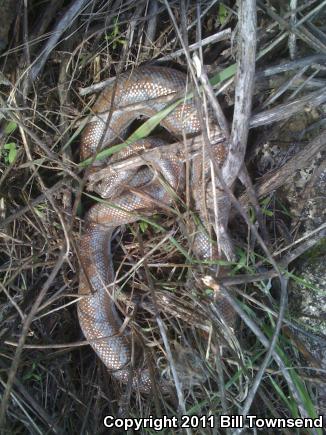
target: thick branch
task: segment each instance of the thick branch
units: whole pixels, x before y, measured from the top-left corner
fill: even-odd
[[[230,147],[227,158],[222,170],[222,175],[227,185],[231,186],[234,181],[237,177],[243,163],[245,154],[248,134],[252,100],[255,70],[256,36],[256,4],[255,0],[249,0],[246,2],[240,2],[239,19],[239,26],[240,30],[239,41],[238,65],[237,70],[235,96],[235,103],[230,142]]]

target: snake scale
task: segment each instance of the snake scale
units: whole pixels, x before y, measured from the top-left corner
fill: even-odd
[[[99,203],[91,207],[86,216],[84,230],[79,245],[79,251],[81,266],[79,290],[78,315],[81,328],[86,338],[100,358],[116,379],[124,383],[131,382],[132,388],[147,393],[151,390],[152,380],[148,369],[134,368],[131,372],[131,343],[130,332],[127,327],[121,332],[122,321],[114,300],[115,290],[111,248],[111,240],[114,230],[121,225],[137,221],[141,213],[153,214],[159,210],[159,204],[171,205],[171,195],[160,181],[159,173],[175,192],[180,194],[184,193],[185,173],[184,164],[175,153],[152,162],[152,168],[144,166],[137,170],[130,171],[112,172],[103,180],[97,190],[102,198],[110,198],[112,207]],[[106,147],[121,138],[130,124],[140,116],[151,117],[166,107],[167,103],[161,97],[186,93],[187,78],[185,74],[179,71],[165,67],[142,67],[120,75],[116,82],[104,89],[93,107],[94,116],[84,130],[81,140],[81,159],[85,159],[93,155],[100,148]],[[180,141],[184,138],[200,134],[201,128],[194,100],[189,98],[182,103],[162,121],[161,125]],[[139,141],[115,154],[110,161],[122,160],[146,149],[163,145],[165,142],[156,137]],[[196,255],[203,259],[210,259],[217,254],[210,238],[205,231],[197,231],[194,242]],[[225,158],[226,149],[222,143],[212,148],[219,163]],[[200,217],[203,217],[200,194],[198,189],[194,202]],[[202,172],[199,164],[192,178],[192,186],[197,186]],[[137,195],[137,189],[142,191]]]

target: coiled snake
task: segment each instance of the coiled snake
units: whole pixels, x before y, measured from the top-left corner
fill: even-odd
[[[116,379],[126,383],[130,377],[131,344],[129,331],[120,332],[122,322],[114,301],[114,274],[111,251],[111,240],[114,229],[118,226],[136,221],[141,213],[154,214],[159,208],[158,203],[169,205],[171,201],[171,196],[150,167],[145,166],[136,171],[111,172],[101,183],[97,190],[102,197],[111,199],[111,207],[101,203],[94,205],[86,215],[84,231],[79,246],[81,265],[79,292],[82,297],[78,303],[78,313],[81,329],[94,350]],[[96,152],[101,141],[101,147],[107,146],[122,135],[128,126],[141,115],[151,117],[164,108],[167,103],[162,101],[162,97],[186,91],[186,77],[183,73],[169,68],[152,66],[140,68],[121,75],[116,83],[110,84],[101,94],[93,108],[94,118],[85,128],[81,141],[81,158],[86,159]],[[186,136],[197,135],[201,132],[200,122],[194,101],[190,99],[180,104],[160,124],[179,140]],[[185,176],[184,164],[175,153],[152,162],[156,169],[175,192],[182,193],[184,188]],[[194,243],[196,254],[203,259],[210,259],[217,254],[210,238],[205,231],[197,231]],[[165,143],[159,139],[151,138],[139,141],[121,151],[112,157],[110,161],[123,159],[147,148],[160,146]],[[132,374],[132,387],[148,393],[151,388],[151,378],[147,369],[133,369]],[[205,213],[201,210],[202,192],[198,187],[202,171],[199,163],[194,169],[191,183],[197,190],[194,194],[195,206],[201,218]],[[212,148],[219,163],[223,161],[226,152],[224,145],[220,144]],[[126,185],[141,189],[142,194],[137,194],[137,189],[127,190]]]

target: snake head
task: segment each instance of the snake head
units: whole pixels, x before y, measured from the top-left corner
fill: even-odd
[[[118,196],[122,191],[124,187],[128,182],[131,176],[130,172],[124,171],[118,172],[114,170],[109,166],[95,172],[91,172],[88,177],[87,181],[86,190],[95,192],[103,198],[109,199]]]

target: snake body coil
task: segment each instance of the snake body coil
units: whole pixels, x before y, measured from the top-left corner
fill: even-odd
[[[116,227],[139,219],[139,212],[154,213],[159,209],[156,203],[171,204],[170,196],[149,167],[143,167],[136,172],[111,173],[103,182],[97,191],[103,198],[112,198],[113,207],[109,207],[103,204],[98,204],[92,207],[85,218],[85,225],[79,248],[81,265],[79,293],[82,297],[78,304],[79,321],[84,334],[88,341],[115,378],[125,383],[130,377],[131,345],[128,331],[120,332],[122,322],[114,301],[114,283],[115,277],[112,263],[111,244],[112,233]],[[120,76],[118,80],[103,91],[93,108],[95,117],[85,128],[81,143],[81,158],[85,159],[91,156],[101,147],[107,146],[118,138],[120,142],[124,131],[140,115],[151,117],[164,108],[167,104],[162,97],[184,92],[186,88],[186,76],[182,73],[172,69],[160,67],[143,67]],[[179,139],[200,133],[200,123],[193,100],[188,100],[181,104],[161,122],[162,126]],[[174,155],[169,155],[153,163],[174,190],[180,192],[183,187],[185,177],[183,163]],[[154,138],[139,141],[115,155],[113,160],[123,159],[143,149],[163,145],[163,141]],[[132,387],[148,393],[151,388],[151,380],[147,369],[134,369],[132,375]],[[206,235],[199,234],[196,241],[197,251],[203,259],[212,255],[212,244]],[[122,184],[141,188],[142,195],[121,188]],[[217,158],[223,159],[225,151],[223,146],[217,149]]]

